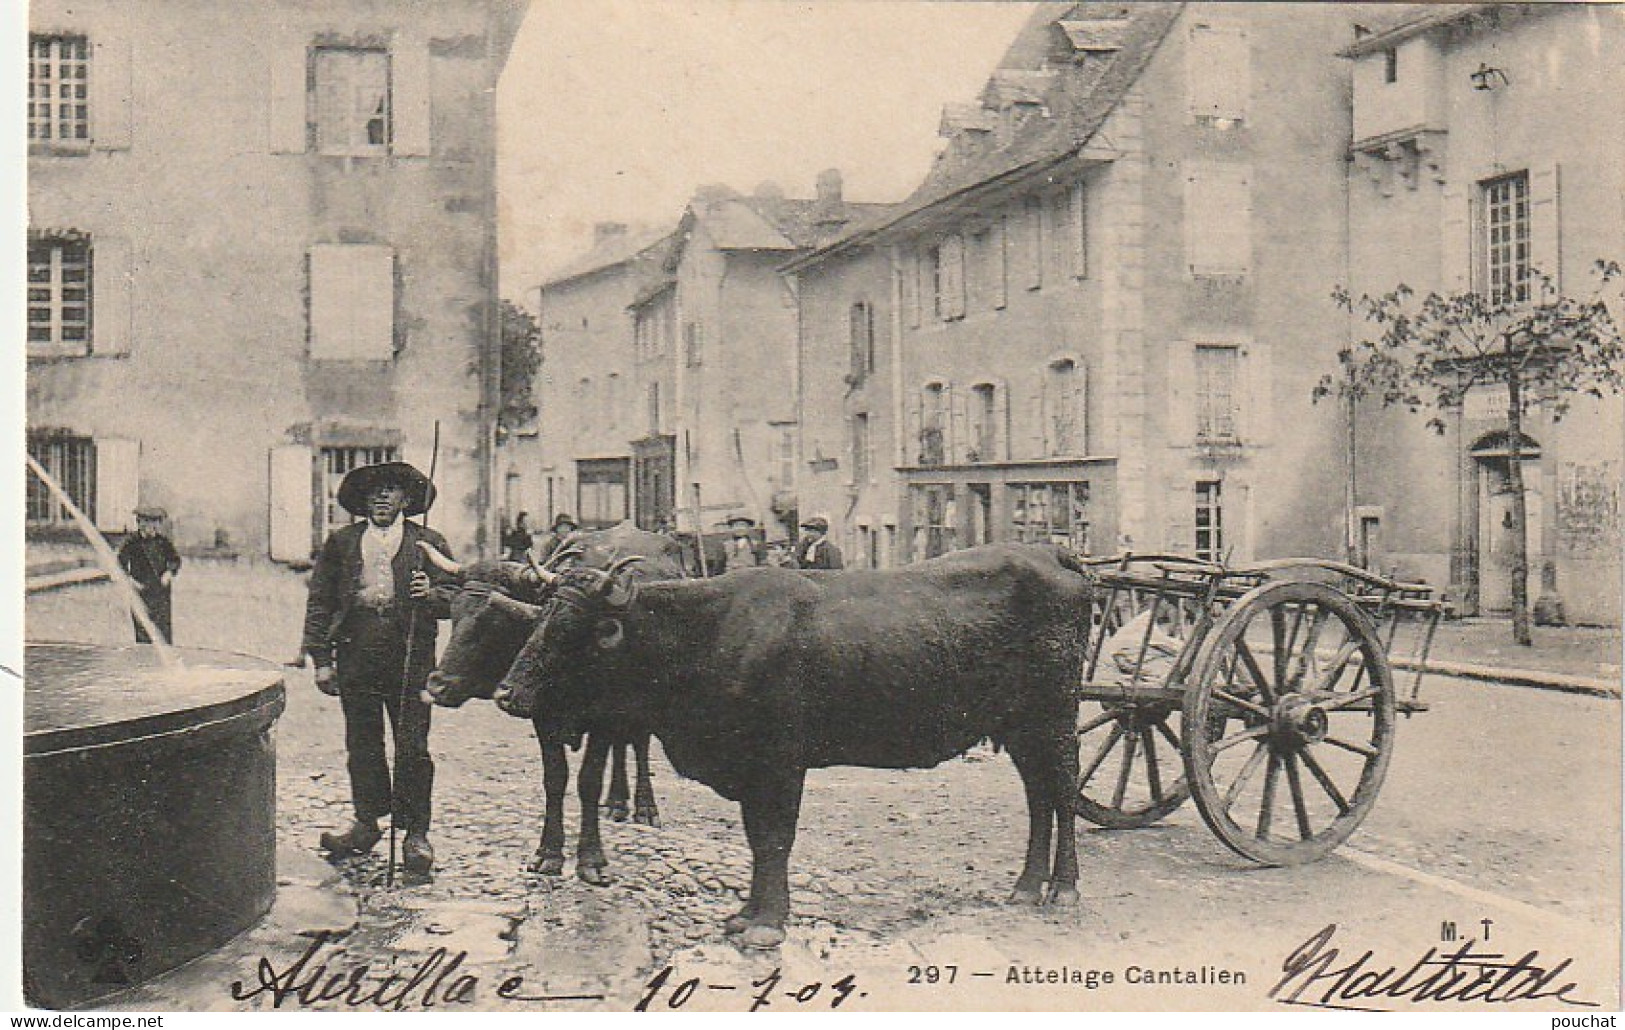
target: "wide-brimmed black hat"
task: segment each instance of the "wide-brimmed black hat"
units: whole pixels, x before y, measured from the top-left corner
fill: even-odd
[[[829,529],[829,523],[828,519],[822,516],[813,516],[801,522],[801,528],[819,530],[827,533]]]
[[[574,517],[567,513],[559,513],[552,521],[551,528],[555,530],[560,526],[567,524],[572,527],[579,528],[579,524]]]
[[[138,520],[159,521],[167,519],[168,515],[165,508],[155,505],[144,505],[135,509],[133,513]]]
[[[426,476],[410,464],[396,461],[360,467],[347,474],[340,485],[337,496],[338,503],[354,516],[363,517],[367,514],[367,497],[379,483],[391,483],[401,486],[406,493],[405,516],[423,515],[432,505],[436,497],[436,489]]]
[[[754,528],[756,525],[756,521],[748,516],[735,514],[729,517],[719,524],[731,528],[737,526],[748,528]]]

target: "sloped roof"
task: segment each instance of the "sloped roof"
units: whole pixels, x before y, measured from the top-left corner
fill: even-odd
[[[1368,26],[1372,31],[1341,51],[1340,56],[1352,57],[1385,49],[1438,27],[1486,12],[1496,7],[1494,3],[1400,3],[1394,5],[1394,10],[1376,24]]]
[[[595,243],[587,252],[564,263],[556,270],[545,275],[540,285],[542,289],[554,288],[580,278],[624,264],[648,253],[648,260],[658,263],[664,256],[663,246],[669,247],[674,235],[671,229],[641,231],[608,238]]]
[[[720,250],[800,250],[826,241],[847,227],[889,209],[891,205],[842,202],[828,204],[814,199],[795,199],[734,194],[695,201],[690,208],[695,223],[701,226]]]
[[[943,202],[991,184],[1060,163],[1084,148],[1135,82],[1185,5],[1171,2],[1124,3],[1091,1],[1082,3],[1042,4],[1018,35],[984,93],[984,101],[1008,89],[1007,83],[1024,79],[1009,72],[1055,69],[1041,105],[1019,104],[995,115],[1010,122],[998,132],[964,132],[951,139],[919,187],[899,205],[790,264],[800,268],[855,244],[884,235],[887,230]],[[1116,50],[1079,47],[1076,40],[1096,38],[1084,23],[1102,22],[1100,35],[1110,34]]]

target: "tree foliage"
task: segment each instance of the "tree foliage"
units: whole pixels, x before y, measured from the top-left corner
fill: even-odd
[[[540,347],[540,328],[534,316],[507,300],[501,301],[501,365],[499,426],[510,432],[529,423],[538,414],[533,395],[534,378],[542,362]]]

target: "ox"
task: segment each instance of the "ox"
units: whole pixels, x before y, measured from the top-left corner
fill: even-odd
[[[789,908],[788,869],[807,770],[844,765],[899,769],[933,767],[988,738],[1009,752],[1024,783],[1029,816],[1028,845],[1011,900],[1034,903],[1069,904],[1078,898],[1073,803],[1077,774],[1075,689],[1081,674],[1093,580],[1069,553],[1049,546],[990,545],[895,570],[808,574],[775,568],[743,569],[717,579],[638,583],[625,570],[568,570],[544,605],[501,617],[531,621],[535,628],[494,696],[502,708],[517,716],[540,710],[636,721],[654,731],[676,771],[739,803],[753,862],[749,899],[725,926],[751,948],[782,943]],[[478,637],[457,623],[442,667],[478,660]]]
[[[615,752],[607,801],[611,819],[627,818],[628,789],[625,757],[628,743],[635,754],[636,784],[632,799],[633,821],[658,827],[659,821],[649,764],[649,731],[625,719],[605,719],[586,712],[537,711],[532,719],[542,754],[545,807],[542,837],[530,869],[546,875],[561,875],[564,864],[563,800],[570,781],[566,747],[580,748],[585,734],[585,750],[578,773],[578,794],[583,816],[577,851],[577,876],[595,886],[608,885],[607,862],[601,844],[597,801],[610,748]],[[532,603],[545,597],[560,576],[549,569],[496,561],[461,566],[430,548],[425,548],[429,560],[465,583],[452,605],[453,634],[477,621],[485,630],[477,649],[459,648],[459,661],[432,674],[426,688],[434,703],[454,708],[474,696],[489,698],[530,634]],[[605,568],[635,556],[640,580],[682,577],[681,551],[675,541],[622,524],[604,531],[574,534],[557,555],[587,568]],[[472,620],[474,612],[492,612],[484,619]],[[504,611],[518,612],[518,618],[502,618]]]

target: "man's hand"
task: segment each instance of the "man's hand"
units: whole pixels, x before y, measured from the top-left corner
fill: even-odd
[[[315,684],[320,691],[329,696],[339,696],[339,691],[335,667],[331,665],[317,667],[314,674]]]
[[[164,587],[169,587],[173,581],[173,574],[166,571],[160,575],[159,580],[160,585]]]
[[[424,571],[414,571],[411,575],[409,582],[409,594],[412,598],[420,600],[432,597],[432,582]]]

